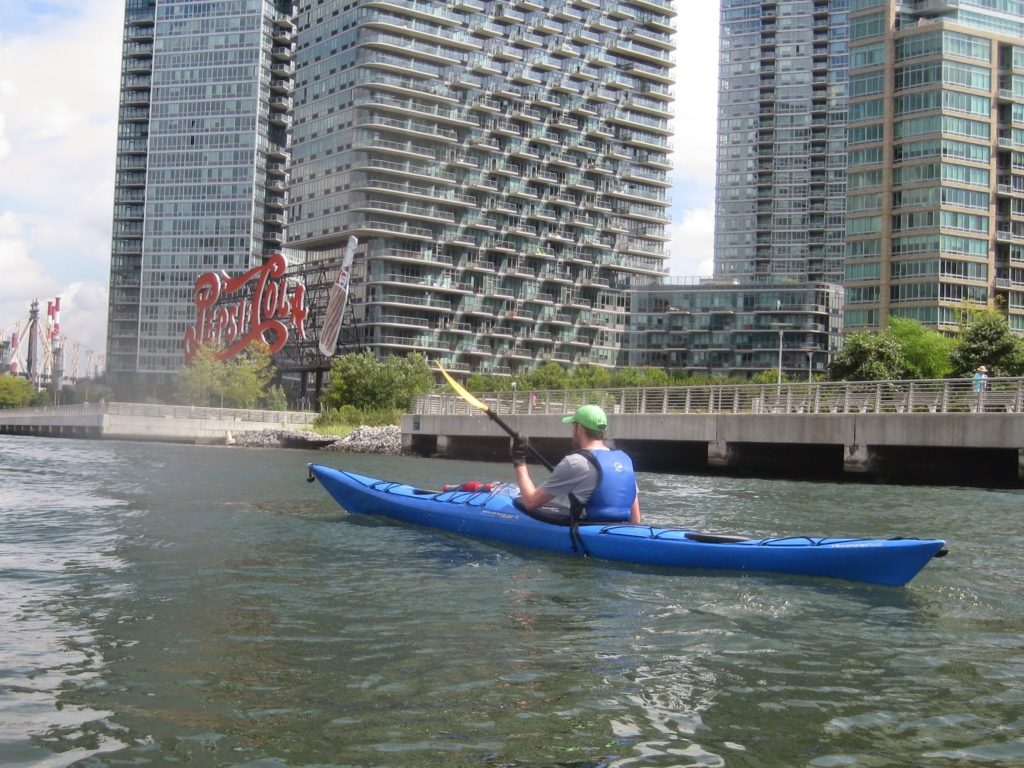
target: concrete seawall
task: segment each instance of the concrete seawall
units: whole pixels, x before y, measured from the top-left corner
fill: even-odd
[[[804,477],[858,477],[962,484],[1013,485],[1024,482],[1024,413],[940,413],[742,414],[720,413],[716,414],[623,414],[611,416],[615,444],[631,453],[638,468],[652,471],[705,472],[769,472]],[[403,445],[408,451],[424,455],[502,460],[508,457],[509,437],[484,414],[460,415],[417,414],[402,417]],[[571,448],[560,415],[510,415],[501,417],[550,459],[557,459]]]
[[[95,438],[196,443],[224,443],[230,436],[271,429],[302,429],[316,419],[317,413],[139,404],[113,402],[45,408],[9,409],[0,410],[0,434],[27,435],[80,438]]]

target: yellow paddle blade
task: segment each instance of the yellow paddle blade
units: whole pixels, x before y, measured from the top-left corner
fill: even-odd
[[[435,361],[438,369],[455,392],[470,405],[486,413],[489,411],[489,407],[470,393],[451,376],[442,366],[439,361]]]

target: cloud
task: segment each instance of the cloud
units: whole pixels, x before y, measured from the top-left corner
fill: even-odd
[[[28,303],[39,295],[44,295],[55,287],[54,281],[46,275],[41,265],[29,256],[27,245],[23,236],[23,225],[17,216],[10,212],[2,212],[0,216],[0,265],[2,269],[3,278],[0,282],[0,322],[5,324],[28,314]],[[14,306],[20,307],[15,312]]]
[[[714,199],[717,135],[718,35],[719,12],[718,3],[693,2],[686,5],[685,14],[677,18],[675,85],[675,118],[670,125],[674,133],[670,195],[674,203],[669,212],[672,220],[667,233],[671,238],[668,264],[670,275],[686,277],[711,275],[713,269]]]
[[[84,357],[86,350],[101,352],[103,347],[96,344],[95,340],[105,338],[107,328],[108,290],[106,285],[91,281],[72,283],[62,288],[59,294],[61,298],[61,310],[62,332],[72,343],[69,347],[68,371],[70,368],[70,350],[76,343],[80,345],[79,352]]]
[[[684,277],[711,276],[713,267],[714,217],[712,208],[707,207],[683,211],[680,223],[675,223],[668,229],[671,239],[668,264],[670,275]]]
[[[54,283],[44,273],[40,265],[30,258],[24,241],[22,223],[13,213],[5,212],[0,215],[0,266],[4,276],[0,283],[0,330],[4,339],[10,339],[14,332],[25,333],[31,301],[36,298],[45,299],[55,288]]]
[[[27,319],[30,301],[61,295],[64,330],[98,353],[105,347],[105,300],[97,307],[98,298],[105,295],[109,262],[123,5],[109,0],[53,0],[44,4],[19,4],[14,14],[6,16],[0,40],[0,140],[0,250],[0,327],[7,329],[11,321]],[[69,62],[79,68],[70,77]]]
[[[674,75],[676,79],[673,128],[674,132],[674,145],[672,179],[678,185],[698,184],[713,190],[715,173],[717,136],[718,60],[718,36],[719,14],[718,2],[688,2],[683,14],[677,17],[678,30],[675,39],[676,46]]]
[[[0,163],[10,154],[11,148],[10,144],[6,137],[6,119],[3,114],[0,114]]]
[[[3,270],[3,278],[0,282],[0,331],[6,340],[16,331],[23,334],[27,328],[31,302],[38,299],[40,306],[41,318],[44,322],[47,302],[57,296],[61,297],[62,334],[68,339],[68,369],[70,373],[72,347],[77,343],[84,373],[85,353],[90,350],[98,354],[102,353],[106,333],[107,301],[107,286],[99,281],[84,281],[61,285],[44,268],[40,263],[29,256],[21,223],[13,213],[6,212],[0,215],[0,264]],[[19,357],[24,368],[25,348]]]

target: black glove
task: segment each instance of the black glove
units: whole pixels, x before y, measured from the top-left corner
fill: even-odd
[[[527,444],[526,440],[516,437],[513,441],[511,452],[511,459],[514,467],[522,466],[527,463]]]

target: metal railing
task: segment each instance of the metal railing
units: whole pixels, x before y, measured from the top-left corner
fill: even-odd
[[[976,391],[973,380],[965,379],[790,383],[779,385],[740,384],[672,387],[495,392],[476,395],[499,415],[562,415],[572,412],[582,404],[595,403],[616,414],[838,414],[861,413],[1024,413],[1024,378],[989,378],[981,391]],[[426,415],[465,415],[478,412],[454,393],[419,395],[414,403],[414,413]]]

